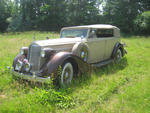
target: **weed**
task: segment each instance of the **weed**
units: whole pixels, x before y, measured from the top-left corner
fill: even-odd
[[[41,103],[39,104],[46,105],[50,105],[48,104],[62,108],[67,108],[71,107],[75,104],[73,100],[70,96],[66,95],[64,95],[64,93],[57,91],[56,91],[53,89],[46,90],[42,89],[40,89],[36,88],[34,92],[35,92],[34,95],[30,95],[28,98],[29,102],[31,101],[32,102]]]

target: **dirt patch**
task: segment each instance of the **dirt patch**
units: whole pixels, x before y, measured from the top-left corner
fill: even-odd
[[[8,97],[5,95],[0,95],[0,98],[4,98],[3,99]]]

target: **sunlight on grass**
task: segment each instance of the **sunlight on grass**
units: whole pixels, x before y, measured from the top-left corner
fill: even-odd
[[[111,113],[125,112],[123,113],[132,112],[137,112],[141,113],[150,111],[150,81],[150,37],[135,37],[135,36],[123,38],[121,40],[127,44],[128,53],[119,64],[110,64],[101,68],[95,69],[92,74],[85,75],[75,78],[72,84],[68,88],[64,89],[53,89],[39,88],[36,90],[38,86],[34,86],[27,84],[24,82],[21,83],[13,79],[7,68],[9,66],[11,66],[14,58],[18,53],[20,48],[23,46],[28,46],[33,40],[31,39],[35,36],[37,40],[45,39],[45,37],[54,38],[59,38],[59,33],[44,32],[40,32],[32,31],[34,32],[0,34],[0,112],[11,112],[18,113],[22,112],[29,113],[34,113],[65,112],[89,112],[87,113],[96,112],[106,112]]]

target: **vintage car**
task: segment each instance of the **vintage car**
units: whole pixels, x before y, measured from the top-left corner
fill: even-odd
[[[53,80],[59,81],[61,85],[70,83],[72,81],[73,77],[77,75],[79,73],[84,73],[88,71],[89,70],[89,66],[99,67],[103,65],[105,65],[113,61],[118,62],[122,59],[126,52],[124,48],[124,44],[121,44],[120,41],[119,36],[120,38],[120,32],[119,28],[115,27],[116,26],[99,24],[97,25],[90,25],[82,26],[66,27],[62,28],[59,39],[50,39],[32,42],[30,46],[28,47],[22,47],[19,54],[16,56],[13,62],[13,75],[20,78],[30,80],[41,82],[46,82],[53,78]]]

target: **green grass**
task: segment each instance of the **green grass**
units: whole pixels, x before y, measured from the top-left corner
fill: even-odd
[[[34,113],[67,112],[69,113],[72,112],[78,113],[79,112],[83,113],[87,112],[89,113],[93,112],[112,113],[150,113],[150,50],[150,37],[144,37],[132,36],[124,38],[122,36],[122,41],[126,43],[127,45],[128,54],[125,56],[119,64],[110,64],[101,68],[95,69],[92,74],[84,75],[75,79],[69,87],[65,89],[54,89],[46,90],[49,88],[38,88],[25,82],[19,82],[13,79],[7,68],[7,67],[12,65],[12,62],[15,56],[19,51],[20,47],[29,45],[32,41],[32,37],[35,35],[36,39],[43,39],[48,36],[49,37],[56,38],[60,35],[56,33],[44,32],[27,32],[23,33],[10,33],[0,34],[0,113]]]

